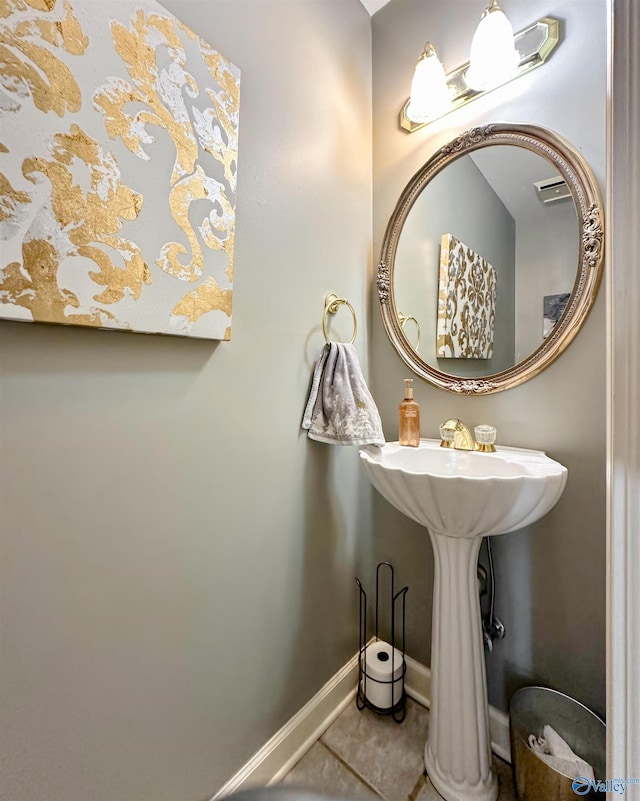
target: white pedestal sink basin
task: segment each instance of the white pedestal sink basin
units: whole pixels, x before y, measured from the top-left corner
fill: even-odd
[[[501,447],[491,454],[441,448],[438,440],[424,440],[418,448],[404,447],[396,443],[368,447],[360,451],[363,466],[375,488],[396,508],[428,529],[435,560],[431,661],[431,712],[425,758],[427,772],[437,791],[448,801],[495,801],[498,790],[491,764],[485,665],[477,583],[477,559],[482,537],[512,532],[536,521],[553,507],[566,487],[567,469],[540,451]]]

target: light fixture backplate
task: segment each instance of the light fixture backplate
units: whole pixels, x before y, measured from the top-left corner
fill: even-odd
[[[452,99],[447,111],[426,122],[417,123],[409,119],[406,115],[409,99],[405,103],[400,114],[400,126],[409,133],[413,132],[457,109],[477,98],[533,70],[545,63],[560,40],[560,21],[550,17],[544,17],[514,35],[515,45],[520,55],[520,60],[516,73],[502,84],[485,91],[476,91],[467,86],[464,76],[469,67],[469,61],[446,75],[447,84],[451,90]]]

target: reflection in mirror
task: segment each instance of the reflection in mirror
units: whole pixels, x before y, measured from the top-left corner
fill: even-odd
[[[556,184],[550,199],[543,203],[535,184],[559,178],[555,166],[539,154],[508,144],[497,144],[459,157],[433,178],[420,193],[406,219],[398,241],[393,282],[397,308],[411,311],[423,333],[420,355],[429,364],[447,373],[463,376],[486,376],[511,368],[538,347],[544,339],[544,298],[571,292],[575,280],[579,246],[579,230],[573,197]],[[451,293],[457,280],[458,311],[453,326],[455,339],[469,350],[479,326],[493,346],[490,358],[442,358],[438,325],[451,309]],[[448,294],[440,284],[448,250],[441,245],[448,234],[495,270],[495,313],[483,321],[478,313],[490,305],[489,271],[480,269],[478,259],[474,260],[481,285],[463,272],[464,258],[449,258],[451,281]],[[468,303],[466,317],[461,308],[466,294]]]
[[[470,394],[497,392],[528,380],[547,367],[566,348],[580,328],[595,299],[601,277],[604,257],[602,207],[596,180],[580,155],[563,139],[547,129],[525,124],[495,123],[470,130],[447,143],[414,175],[403,191],[387,227],[378,270],[377,287],[385,329],[398,354],[414,372],[443,389]],[[420,334],[418,345],[407,326],[409,319]]]
[[[415,341],[412,342],[414,350],[419,353],[421,331],[420,326],[416,318],[411,315],[405,315],[399,312],[398,317],[401,327],[406,334],[405,330],[407,323],[412,323],[415,328]]]

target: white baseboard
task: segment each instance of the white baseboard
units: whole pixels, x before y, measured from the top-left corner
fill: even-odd
[[[279,782],[320,737],[355,697],[358,678],[358,654],[356,654],[303,707],[209,800],[216,801],[234,792],[254,786],[265,786]]]
[[[209,800],[218,801],[234,792],[251,787],[275,784],[283,778],[320,737],[355,697],[358,677],[358,654],[356,654],[291,719]],[[431,672],[428,667],[407,656],[406,663],[405,687],[407,695],[425,707],[430,708],[430,694]],[[489,706],[489,721],[492,751],[510,763],[509,719],[507,715]]]

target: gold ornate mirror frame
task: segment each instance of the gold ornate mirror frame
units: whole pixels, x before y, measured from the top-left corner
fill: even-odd
[[[377,290],[384,325],[391,342],[404,362],[420,377],[442,389],[469,395],[488,394],[514,387],[534,377],[551,364],[565,349],[577,334],[594,302],[602,275],[604,259],[604,223],[602,203],[595,178],[581,155],[560,136],[544,128],[522,124],[496,123],[470,129],[440,148],[411,179],[402,193],[386,229],[377,276]],[[444,373],[423,360],[406,337],[394,296],[394,267],[398,241],[407,217],[417,198],[426,185],[452,161],[467,153],[495,144],[505,144],[526,148],[551,162],[564,179],[571,192],[576,208],[580,236],[576,279],[565,311],[551,333],[534,352],[511,368],[485,377],[462,378]]]

